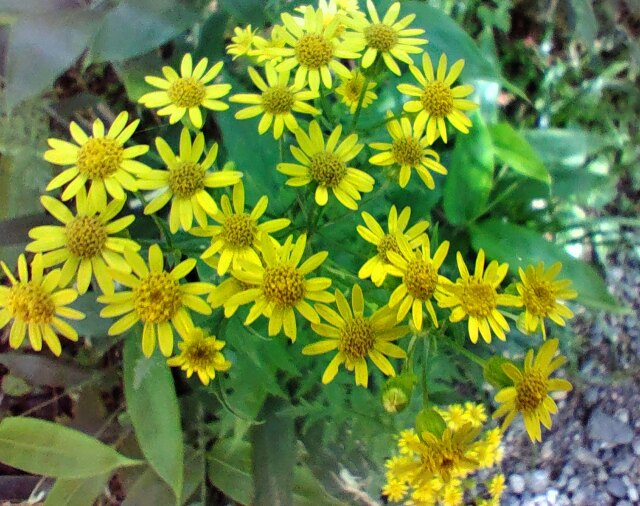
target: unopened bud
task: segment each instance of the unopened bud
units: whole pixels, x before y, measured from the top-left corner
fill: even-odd
[[[395,413],[403,411],[409,405],[414,387],[417,382],[416,376],[410,372],[405,372],[397,376],[388,379],[382,391],[382,403],[385,410],[390,413]]]
[[[445,421],[441,415],[433,408],[425,408],[420,411],[416,417],[416,429],[420,435],[424,432],[428,432],[439,438],[441,437],[447,426]]]

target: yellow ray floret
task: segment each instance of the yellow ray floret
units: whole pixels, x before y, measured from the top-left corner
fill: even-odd
[[[108,305],[99,312],[102,317],[122,317],[109,328],[109,335],[118,335],[125,332],[139,321],[144,325],[142,335],[142,351],[148,358],[154,351],[157,337],[162,355],[171,356],[174,342],[173,326],[184,336],[193,326],[189,310],[207,315],[211,313],[211,307],[199,296],[210,292],[213,286],[208,283],[198,282],[179,283],[195,268],[196,259],[189,259],[180,263],[169,272],[164,270],[164,260],[160,247],[155,243],[149,248],[148,267],[141,256],[129,249],[125,249],[124,256],[134,272],[130,274],[121,271],[111,270],[112,278],[131,290],[98,297],[98,301]]]
[[[147,166],[133,159],[148,152],[148,145],[138,145],[125,148],[124,144],[130,139],[139,123],[137,119],[127,125],[128,113],[123,111],[116,118],[106,134],[104,123],[98,118],[93,124],[92,136],[88,136],[75,122],[70,122],[70,133],[76,144],[57,139],[49,139],[48,144],[52,148],[44,153],[45,160],[58,165],[73,165],[64,170],[49,182],[46,189],[48,191],[65,186],[61,199],[64,201],[72,199],[88,181],[90,185],[88,196],[93,209],[101,210],[106,207],[107,192],[115,199],[122,200],[127,198],[124,190],[137,191],[136,175],[149,169]]]
[[[409,68],[420,86],[405,84],[398,85],[398,89],[401,93],[418,98],[405,103],[404,110],[410,113],[417,113],[415,129],[421,130],[426,126],[426,134],[429,144],[433,143],[440,136],[446,144],[447,134],[445,119],[449,121],[455,128],[463,133],[467,133],[472,124],[464,112],[478,108],[476,103],[464,98],[473,93],[474,88],[470,85],[452,86],[460,74],[464,66],[464,59],[457,60],[451,67],[447,74],[447,55],[442,54],[435,74],[429,54],[424,52],[422,60],[423,72],[413,65]]]
[[[320,266],[329,254],[325,251],[316,253],[300,264],[306,245],[306,235],[301,235],[295,243],[290,235],[282,246],[274,240],[263,236],[260,247],[263,259],[263,265],[257,265],[250,262],[241,262],[241,269],[232,271],[232,276],[251,287],[227,299],[225,305],[236,306],[250,303],[254,303],[245,321],[245,325],[249,325],[261,315],[269,318],[268,332],[270,336],[278,334],[283,327],[286,336],[295,341],[298,334],[294,309],[312,323],[320,323],[319,315],[307,301],[332,302],[335,297],[325,290],[331,285],[331,278],[319,277],[307,279],[306,275]]]
[[[180,354],[167,360],[168,365],[175,367],[179,367],[186,372],[189,379],[195,371],[203,385],[208,385],[211,380],[215,379],[216,371],[228,371],[232,364],[224,356],[221,351],[224,347],[226,343],[223,341],[217,340],[215,336],[209,336],[202,328],[191,328],[188,332],[178,344]]]
[[[353,210],[357,209],[357,201],[361,200],[361,192],[370,192],[373,188],[375,181],[370,175],[356,168],[349,167],[349,163],[357,156],[365,145],[356,143],[359,137],[355,134],[351,134],[338,144],[342,131],[342,126],[338,125],[331,133],[325,142],[321,128],[316,121],[311,121],[308,134],[302,129],[298,129],[295,133],[298,146],[290,146],[291,152],[296,159],[298,163],[281,163],[277,166],[277,170],[289,176],[287,184],[291,186],[302,186],[312,183],[316,183],[315,200],[318,205],[325,206],[328,201],[328,189],[332,191],[335,197],[346,207]]]
[[[114,219],[122,210],[126,200],[115,200],[110,202],[107,207],[97,212],[88,202],[85,190],[81,188],[76,197],[76,211],[75,215],[61,202],[49,196],[41,196],[41,202],[50,214],[60,221],[65,226],[39,226],[30,230],[29,235],[34,241],[27,245],[26,251],[43,252],[44,267],[51,267],[64,262],[59,280],[61,288],[67,286],[76,278],[78,294],[84,294],[88,289],[93,275],[103,293],[114,293],[113,281],[107,267],[130,272],[130,268],[122,255],[125,247],[137,251],[141,247],[131,239],[113,236],[127,228],[134,220],[134,215],[129,215]]]
[[[368,384],[367,356],[386,376],[395,376],[395,369],[386,357],[407,358],[404,350],[391,342],[405,336],[409,331],[409,326],[397,326],[394,312],[387,307],[381,308],[368,318],[364,316],[365,303],[362,291],[359,285],[353,285],[351,307],[342,293],[337,289],[335,295],[338,312],[323,304],[315,304],[316,310],[327,323],[312,323],[313,330],[325,339],[304,347],[302,353],[306,355],[315,355],[337,350],[336,354],[327,366],[321,380],[325,385],[334,379],[342,363],[350,371],[355,370],[355,383],[366,388]]]
[[[524,362],[524,368],[520,369],[510,362],[503,365],[503,370],[513,383],[513,385],[502,389],[495,395],[495,400],[502,405],[493,413],[493,418],[498,418],[507,415],[502,424],[503,430],[511,423],[517,414],[522,414],[527,432],[531,440],[541,442],[541,423],[549,430],[552,425],[551,414],[557,413],[558,408],[554,400],[548,394],[555,391],[570,391],[573,387],[567,380],[548,377],[567,360],[561,355],[554,359],[559,343],[557,339],[550,339],[543,344],[534,359],[534,351],[530,349],[527,353]]]
[[[255,31],[250,24],[246,28],[236,27],[234,29],[234,35],[231,39],[231,44],[226,45],[226,50],[227,54],[232,55],[234,60],[243,55],[247,55],[254,47],[254,42],[256,38]]]
[[[194,127],[200,129],[203,125],[203,117],[200,107],[218,112],[226,110],[230,106],[219,99],[227,95],[231,89],[231,84],[208,84],[219,75],[224,63],[219,61],[208,70],[208,58],[202,58],[194,68],[191,53],[186,53],[181,60],[180,75],[170,66],[163,66],[162,71],[164,78],[153,76],[146,76],[144,81],[160,90],[144,94],[138,101],[148,108],[160,108],[157,113],[161,116],[170,116],[169,120],[170,124],[178,123],[186,113]]]
[[[43,339],[54,355],[59,356],[61,352],[61,345],[58,334],[72,341],[78,341],[78,333],[63,319],[81,320],[85,317],[83,313],[67,306],[76,300],[78,293],[70,288],[57,290],[61,273],[59,268],[44,274],[44,263],[41,254],[37,254],[32,261],[30,279],[25,257],[21,254],[18,259],[18,279],[15,278],[4,262],[0,262],[3,271],[11,283],[10,287],[0,285],[0,329],[11,323],[11,329],[9,333],[9,346],[14,349],[19,348],[27,334],[31,345],[34,351],[41,351]]]
[[[376,83],[371,81],[367,82],[366,89],[361,100],[361,97],[366,80],[364,75],[357,70],[353,70],[348,78],[343,77],[339,86],[335,90],[336,95],[340,97],[342,103],[346,104],[351,114],[355,114],[359,103],[362,109],[369,107],[378,97],[373,91],[377,85]]]
[[[204,136],[200,131],[192,142],[188,128],[183,128],[181,133],[179,155],[175,155],[165,140],[160,137],[156,138],[156,148],[166,166],[165,170],[150,170],[141,175],[139,183],[140,189],[162,191],[145,207],[144,214],[155,214],[171,200],[171,208],[169,216],[169,226],[172,233],[176,233],[181,228],[187,232],[192,228],[194,215],[200,227],[207,227],[207,214],[212,215],[218,211],[217,205],[207,191],[207,188],[220,188],[237,184],[242,176],[241,172],[228,170],[209,172],[218,154],[218,145],[214,143],[202,162],[200,160],[204,152],[205,144]]]

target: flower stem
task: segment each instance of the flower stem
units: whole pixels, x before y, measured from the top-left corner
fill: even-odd
[[[367,91],[370,80],[369,76],[365,76],[365,78],[361,92],[358,100],[357,107],[352,120],[350,127],[350,131],[353,132],[356,128],[362,107],[363,102]]]
[[[426,334],[423,339],[424,347],[424,362],[422,370],[421,381],[423,404],[426,406],[428,402],[428,390],[427,381],[428,365],[430,348],[431,340],[430,335]]]
[[[467,349],[453,340],[449,339],[444,339],[443,342],[447,344],[451,348],[457,351],[473,362],[484,368],[486,360],[482,358],[473,352]]]
[[[174,248],[171,237],[171,233],[165,223],[156,216],[154,212],[150,215],[153,220],[157,228],[159,229],[161,236],[165,241],[170,250],[174,250]],[[147,206],[147,202],[146,200],[140,191],[133,192],[142,204],[143,208]]]

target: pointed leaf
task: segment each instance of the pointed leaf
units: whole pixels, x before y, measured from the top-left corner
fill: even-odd
[[[110,478],[110,474],[104,474],[85,479],[69,480],[58,479],[49,492],[45,501],[44,506],[93,506],[96,500],[102,493]]]
[[[500,123],[491,127],[490,131],[492,138],[495,151],[496,157],[515,171],[523,175],[540,181],[549,184],[550,180],[549,174],[544,164],[536,152],[523,136],[507,123]]]

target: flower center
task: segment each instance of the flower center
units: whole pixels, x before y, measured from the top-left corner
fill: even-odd
[[[385,262],[389,263],[390,261],[387,254],[388,251],[392,251],[398,254],[401,254],[396,238],[390,234],[386,234],[380,241],[377,247],[378,254]]]
[[[436,443],[426,443],[427,453],[425,456],[425,463],[431,472],[440,474],[446,480],[456,471],[460,464],[466,460],[464,448],[460,444],[448,439],[449,440],[441,440]]]
[[[453,111],[453,96],[450,87],[445,84],[441,81],[436,80],[427,83],[426,87],[424,89],[420,99],[425,110],[437,118],[446,116]]]
[[[468,279],[468,283],[464,288],[461,295],[462,306],[466,313],[473,317],[480,318],[488,317],[497,306],[496,295],[495,289],[489,284],[472,277]]]
[[[374,24],[367,27],[364,32],[364,35],[368,46],[381,52],[386,52],[392,49],[396,44],[398,40],[398,37],[395,31],[389,26],[382,23]]]
[[[346,82],[345,89],[345,94],[348,99],[352,101],[358,101],[362,90],[364,78],[360,75],[358,75],[350,79]]]
[[[230,245],[234,248],[241,249],[251,246],[254,242],[257,232],[257,227],[254,220],[247,213],[242,214],[235,214],[227,217],[222,227],[222,236],[226,243]]]
[[[94,217],[76,217],[73,221],[69,222],[66,226],[67,247],[71,253],[77,257],[85,259],[92,258],[98,255],[102,250],[105,244],[108,235],[104,226],[99,220]]]
[[[438,276],[431,262],[427,262],[421,258],[412,261],[408,264],[406,273],[404,277],[404,282],[410,295],[420,300],[426,301],[430,299],[435,291],[438,281]]]
[[[413,137],[405,137],[394,140],[392,147],[392,151],[395,161],[403,166],[409,166],[414,167],[420,165],[423,158],[423,149],[419,140]]]
[[[191,77],[187,78],[180,78],[173,82],[167,91],[168,96],[176,106],[188,108],[195,107],[201,105],[206,96],[206,86],[201,82]]]
[[[305,66],[310,68],[317,69],[327,65],[331,60],[333,56],[333,47],[329,41],[323,36],[318,34],[305,34],[298,42],[295,48],[295,55],[301,66]]]
[[[190,198],[199,191],[204,189],[205,173],[199,163],[187,162],[181,162],[177,165],[169,170],[169,186],[175,195],[182,198]]]
[[[515,406],[518,411],[525,412],[531,412],[537,409],[543,401],[547,393],[547,381],[540,371],[532,370],[524,373],[521,381],[515,386],[516,390]]]
[[[262,97],[262,104],[265,111],[266,112],[273,115],[281,115],[290,113],[295,101],[294,96],[288,87],[280,85],[272,87],[263,92]]]
[[[143,322],[162,323],[171,320],[182,305],[182,297],[178,283],[168,272],[151,272],[149,275],[142,279],[140,284],[133,289],[135,310]]]
[[[525,286],[523,293],[523,301],[526,309],[535,316],[548,316],[553,310],[555,306],[555,300],[554,293],[549,283],[545,281],[539,281],[537,280],[528,286]]]
[[[303,276],[293,267],[285,265],[280,265],[275,267],[268,267],[265,271],[263,279],[263,292],[268,301],[274,303],[280,307],[289,307],[293,306],[302,300],[305,292]]]
[[[369,352],[374,346],[375,336],[370,323],[362,317],[357,317],[354,319],[346,322],[345,326],[341,329],[340,336],[340,343],[339,348],[349,359],[354,360],[366,357]]]
[[[123,158],[123,149],[121,145],[113,139],[106,137],[90,138],[80,149],[78,153],[77,166],[80,172],[87,175],[91,179],[100,179],[108,177],[119,169]]]
[[[185,363],[191,368],[195,370],[205,370],[213,366],[217,352],[214,342],[208,342],[204,339],[200,339],[188,343],[182,352]]]
[[[339,157],[332,153],[324,152],[320,152],[311,157],[309,169],[311,177],[320,185],[332,188],[337,187],[347,174],[347,166]]]
[[[7,308],[15,318],[25,323],[42,324],[50,323],[55,313],[55,305],[49,294],[38,284],[29,282],[27,283],[19,283],[10,288],[7,304]]]

